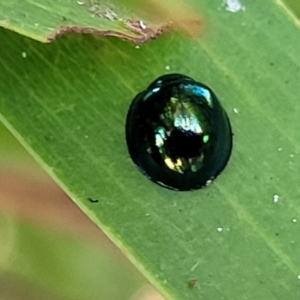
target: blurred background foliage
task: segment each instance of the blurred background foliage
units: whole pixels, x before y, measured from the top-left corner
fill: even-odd
[[[297,0],[285,0],[281,2],[284,2],[298,18],[299,20],[300,16],[300,2]]]
[[[79,209],[39,166],[1,123],[0,125],[0,229],[0,299],[126,299],[131,299],[140,288],[144,289],[141,298],[148,294],[156,293],[150,288],[144,288],[146,282],[143,278],[119,251],[106,237]]]

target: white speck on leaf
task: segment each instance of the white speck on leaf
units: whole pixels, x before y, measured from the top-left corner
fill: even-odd
[[[278,147],[278,151],[282,151],[282,150],[281,146],[279,149]]]
[[[237,108],[233,108],[233,112],[237,114],[238,114],[238,109]]]
[[[217,230],[218,232],[222,232],[223,230],[223,228],[222,227],[218,227]]]
[[[118,18],[116,14],[117,13],[115,13],[111,10],[110,9],[106,9],[104,14],[104,18],[105,17],[110,20],[113,21],[113,20],[117,20]]]
[[[135,46],[136,49],[140,49],[140,46],[138,45]]]
[[[165,68],[168,72],[170,70],[170,66],[168,65],[166,65]]]
[[[140,27],[143,31],[144,30],[147,28],[144,22],[141,20],[140,23]]]
[[[201,261],[200,259],[191,269],[191,270],[189,271],[194,272],[196,268],[197,268]]]
[[[223,0],[223,5],[224,5],[226,10],[230,12],[232,12],[234,13],[242,10],[243,12],[245,9],[245,8],[241,3],[239,0]]]
[[[274,204],[275,202],[276,204],[279,200],[279,195],[275,194],[273,197]]]
[[[300,279],[300,275],[298,275],[297,278]]]
[[[22,57],[25,58],[27,57],[27,53],[26,52],[22,52]]]
[[[78,0],[77,3],[79,5],[84,5],[86,3],[84,1],[80,1]]]
[[[296,223],[297,221],[296,217],[295,219],[294,217],[292,220],[293,223]]]

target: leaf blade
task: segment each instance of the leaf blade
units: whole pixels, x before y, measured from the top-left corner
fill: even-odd
[[[297,175],[299,150],[297,123],[300,108],[297,104],[299,57],[299,46],[291,41],[299,35],[299,29],[272,0],[263,3],[256,1],[246,4],[246,11],[234,14],[218,9],[219,2],[201,3],[198,10],[204,11],[206,21],[215,20],[198,41],[189,40],[171,32],[154,42],[143,45],[141,49],[135,49],[132,45],[116,39],[96,39],[92,37],[69,36],[52,45],[42,46],[26,40],[18,41],[9,50],[14,60],[3,52],[0,56],[8,71],[19,54],[17,82],[21,84],[15,91],[2,83],[0,90],[6,93],[1,98],[1,120],[13,125],[20,135],[26,137],[26,145],[40,156],[47,168],[78,204],[134,262],[141,271],[166,295],[173,299],[197,299],[201,296],[210,299],[240,299],[245,296],[261,299],[285,298],[297,294],[298,287],[297,224],[292,221],[300,212],[297,206]],[[234,131],[234,151],[228,166],[212,186],[196,192],[180,193],[165,190],[151,183],[136,170],[128,156],[124,136],[125,116],[131,99],[151,81],[163,73],[167,73],[166,65],[173,71],[186,74],[212,87],[228,112]],[[26,61],[20,57],[20,49],[24,49],[26,44],[29,50]],[[87,202],[88,197],[100,200],[97,204]],[[22,120],[30,116],[31,123],[24,126]],[[189,285],[190,279],[198,280],[194,288]],[[19,95],[23,95],[28,107],[24,107]],[[280,195],[279,203],[274,203],[273,196]],[[84,55],[84,49],[89,49],[89,56]],[[42,128],[34,128],[35,124],[40,124]],[[17,104],[13,109],[9,103]],[[238,109],[237,115],[232,109]]]

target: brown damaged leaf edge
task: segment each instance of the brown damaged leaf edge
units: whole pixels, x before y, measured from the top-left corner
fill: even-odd
[[[112,30],[100,30],[95,28],[89,27],[67,26],[62,26],[57,30],[49,35],[47,38],[47,42],[51,42],[60,36],[66,34],[70,33],[85,34],[90,34],[100,36],[107,36],[118,37],[124,40],[132,42],[138,45],[150,40],[154,39],[161,35],[165,31],[170,28],[172,22],[167,23],[161,26],[156,28],[148,27],[145,25],[143,21],[134,21],[128,20],[126,23],[126,28],[130,30],[128,34],[123,32]]]
[[[200,34],[203,28],[203,24],[200,20],[199,15],[195,13],[192,9],[183,2],[178,0],[176,6],[169,0],[164,0],[163,4],[159,0],[151,0],[151,1],[143,3],[140,9],[156,19],[151,25],[146,24],[144,21],[135,19],[136,20],[127,20],[119,19],[116,14],[111,10],[105,10],[105,14],[99,12],[97,16],[108,19],[112,21],[117,21],[122,22],[128,33],[115,30],[101,30],[91,27],[69,26],[62,26],[57,30],[49,35],[47,38],[47,42],[51,42],[60,36],[68,33],[91,34],[101,36],[109,36],[118,37],[124,40],[132,42],[138,45],[150,40],[155,39],[172,26],[182,32],[186,35],[193,38],[197,38]],[[158,27],[152,24],[163,24]]]

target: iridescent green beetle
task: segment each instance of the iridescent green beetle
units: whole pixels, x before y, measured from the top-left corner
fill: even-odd
[[[141,172],[154,182],[170,189],[183,191],[188,190],[198,189],[206,185],[216,178],[226,165],[230,157],[232,146],[232,133],[230,123],[225,111],[210,88],[186,76],[178,74],[170,74],[159,77],[144,91],[138,94],[134,99],[128,112],[126,124],[126,138],[130,156]]]

